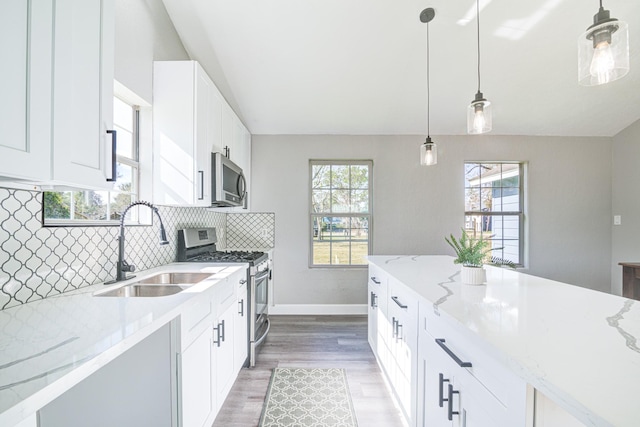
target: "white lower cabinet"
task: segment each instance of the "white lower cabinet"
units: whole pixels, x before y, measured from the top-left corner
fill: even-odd
[[[195,300],[183,313],[181,324],[181,345],[182,351],[178,356],[178,404],[179,426],[188,427],[211,426],[230,391],[247,354],[246,283],[246,270],[238,269],[238,271],[218,281],[207,299],[206,295]]]
[[[417,335],[416,331],[418,307],[416,299],[396,280],[388,277],[379,269],[372,265],[369,271],[369,277],[368,340],[391,387],[396,401],[409,425],[415,425],[416,403]]]
[[[526,410],[527,400],[527,384],[490,356],[463,330],[444,319],[430,303],[420,303],[420,327],[418,333],[419,346],[418,399],[419,413],[418,426],[492,427],[499,426],[511,427],[527,426]]]
[[[532,427],[531,417],[527,418],[527,384],[491,356],[470,332],[441,316],[433,304],[423,299],[395,278],[389,277],[378,266],[371,264],[369,270],[368,297],[368,340],[389,383],[408,426],[431,427],[447,426],[456,427]]]
[[[213,391],[211,362],[213,353],[212,343],[213,337],[211,328],[206,328],[187,349],[182,352],[179,362],[181,366],[181,389],[180,398],[182,426],[204,426],[215,408],[215,398]]]
[[[213,357],[214,365],[214,378],[217,404],[216,408],[216,412],[220,409],[230,390],[236,377],[234,366],[234,318],[236,314],[236,305],[232,302],[218,318],[217,324],[214,327],[214,353]]]
[[[234,321],[234,327],[235,331],[234,336],[234,372],[238,373],[245,364],[248,354],[248,331],[247,298],[248,294],[247,289],[247,281],[245,275],[240,275],[237,279],[237,309]]]

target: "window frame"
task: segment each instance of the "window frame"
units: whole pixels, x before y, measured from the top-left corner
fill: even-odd
[[[368,264],[366,261],[362,264],[352,264],[350,259],[348,264],[315,264],[313,259],[314,255],[314,218],[319,217],[335,217],[356,218],[367,217],[367,255],[371,255],[373,244],[372,240],[373,232],[373,160],[361,159],[309,159],[309,176],[308,187],[309,191],[308,204],[308,226],[309,240],[308,267],[314,269],[320,268],[325,269],[357,269],[368,268]],[[356,165],[367,166],[368,170],[368,180],[367,184],[368,196],[368,210],[366,213],[358,212],[313,212],[313,167],[319,165],[351,166]],[[353,241],[350,236],[349,242]],[[330,185],[330,189],[334,188]]]
[[[134,102],[127,100],[125,96],[120,96],[114,93],[114,97],[131,108],[132,120],[132,153],[133,157],[129,157],[116,153],[116,162],[132,168],[133,172],[131,178],[132,182],[132,186],[135,190],[131,192],[96,190],[102,192],[107,192],[110,198],[106,203],[106,219],[111,217],[111,208],[112,204],[110,200],[111,194],[128,194],[132,195],[132,201],[140,200],[140,192],[141,188],[140,181],[141,172],[140,149],[140,143],[141,139],[140,130],[141,107]],[[70,202],[70,219],[55,218],[56,219],[47,219],[45,216],[44,199],[44,191],[42,194],[42,221],[43,227],[71,227],[120,226],[120,219],[107,219],[101,220],[89,219],[85,220],[79,219],[72,219],[74,216],[75,204]],[[146,215],[139,211],[138,207],[135,207],[128,212],[128,219],[124,222],[128,225],[134,225],[147,226],[152,224],[152,219],[150,215]],[[88,190],[69,190],[64,192],[70,192],[70,198],[72,201],[76,193],[83,193]],[[114,127],[118,125],[114,122]]]
[[[490,217],[517,217],[519,226],[518,233],[518,240],[519,262],[515,264],[516,268],[526,268],[525,257],[525,221],[526,207],[525,203],[526,199],[525,191],[526,169],[526,162],[522,161],[474,161],[466,160],[463,166],[463,189],[464,217],[463,228],[467,233],[466,225],[467,217],[471,216]],[[520,209],[516,211],[482,211],[481,202],[479,203],[480,210],[466,210],[466,203],[467,191],[466,178],[466,172],[468,164],[481,165],[514,165],[518,165],[518,173],[519,181],[518,185],[519,207]],[[503,170],[500,173],[500,179],[504,181]],[[469,237],[475,238],[474,235]],[[489,241],[496,241],[492,239]],[[504,236],[502,240],[504,242]]]

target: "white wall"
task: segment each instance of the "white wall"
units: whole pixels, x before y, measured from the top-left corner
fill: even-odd
[[[134,92],[148,102],[152,102],[152,73],[154,60],[185,60],[190,59],[181,42],[161,0],[116,0],[116,29],[115,52],[115,79]]]
[[[622,262],[640,262],[640,168],[638,164],[640,157],[640,119],[613,138],[612,169],[612,215],[621,215],[622,223],[618,226],[613,226],[612,237],[612,255],[611,272],[612,292],[617,295],[622,295],[622,268],[617,263]]]
[[[308,269],[309,237],[308,159],[372,159],[374,182],[373,254],[453,254],[443,238],[450,233],[459,233],[463,223],[463,161],[519,160],[528,162],[527,185],[528,273],[608,292],[610,288],[611,138],[522,137],[500,136],[450,136],[433,138],[439,145],[439,164],[431,169],[418,165],[418,149],[424,138],[419,136],[388,136],[254,135],[252,140],[253,210],[276,212],[276,247],[274,253],[274,304],[362,304],[366,302],[366,270]]]

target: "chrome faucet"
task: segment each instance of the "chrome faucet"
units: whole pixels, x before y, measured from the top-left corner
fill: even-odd
[[[156,215],[160,224],[160,245],[165,245],[169,243],[167,239],[165,229],[157,208],[150,203],[145,201],[136,201],[127,206],[121,214],[118,240],[119,240],[117,268],[116,275],[116,279],[104,284],[110,284],[129,279],[136,276],[127,277],[126,272],[135,272],[135,267],[133,264],[129,264],[124,258],[125,244],[125,226],[124,221],[127,213],[133,206],[141,205],[149,207]]]

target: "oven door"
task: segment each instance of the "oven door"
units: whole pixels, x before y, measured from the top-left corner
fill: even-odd
[[[267,336],[269,330],[268,309],[268,292],[269,270],[268,265],[265,270],[259,271],[251,278],[251,307],[253,316],[250,319],[250,366],[255,366],[256,354],[256,349]]]

